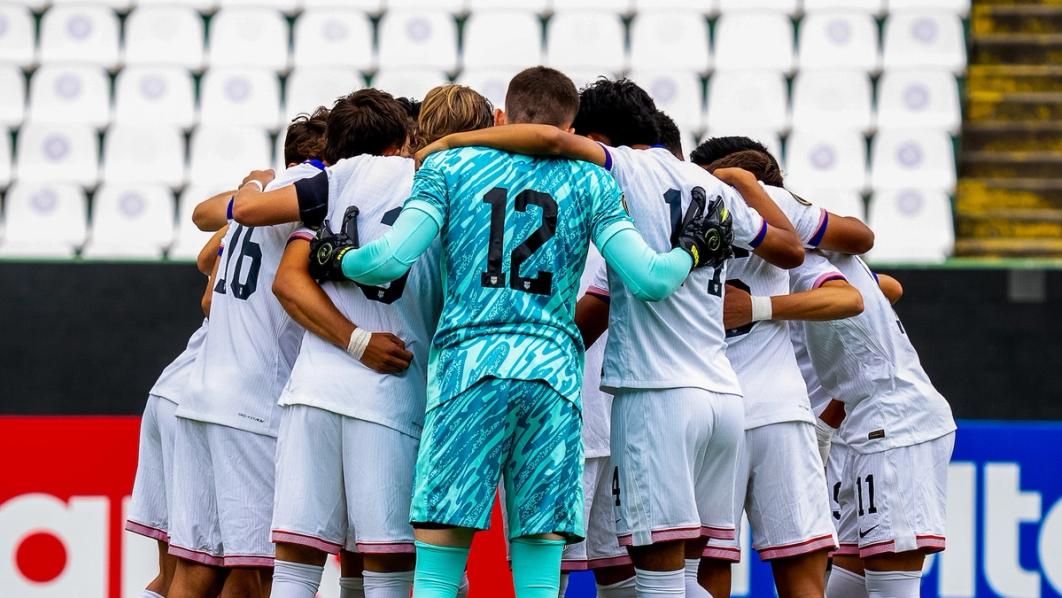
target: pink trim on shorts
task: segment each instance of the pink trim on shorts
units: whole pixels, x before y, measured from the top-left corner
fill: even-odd
[[[685,528],[675,528],[651,531],[651,544],[662,542],[678,540],[690,540],[702,537],[714,538],[722,540],[733,540],[737,535],[734,529],[730,529],[704,526]],[[632,533],[618,535],[618,543],[622,546],[629,546],[633,544]]]
[[[706,526],[701,525],[700,532],[701,536],[711,538],[722,540],[732,540],[736,539],[736,530],[733,528],[725,528]]]
[[[857,544],[851,543],[840,543],[837,549],[833,551],[829,555],[830,557],[837,556],[859,556],[859,548]]]
[[[629,556],[625,556],[606,557],[591,559],[562,559],[561,572],[582,571],[628,565],[632,565],[632,561]]]
[[[417,552],[414,543],[410,542],[395,542],[391,543],[385,542],[378,543],[364,542],[356,542],[357,552],[363,554],[389,554],[404,553],[411,554]]]
[[[946,540],[944,536],[932,535],[916,535],[916,548],[928,554],[940,552],[945,549]],[[879,554],[896,552],[894,540],[888,540],[868,545],[864,547],[859,548],[858,554],[861,558],[865,558]]]
[[[233,556],[224,556],[224,566],[228,568],[239,567],[253,567],[272,568],[274,565],[274,557],[263,556],[259,555],[237,555]]]
[[[339,554],[343,548],[342,544],[337,543],[318,537],[310,535],[274,529],[271,535],[271,541],[275,543],[280,542],[295,544],[312,548],[331,554]]]
[[[702,558],[708,558],[727,561],[736,563],[741,561],[741,551],[739,548],[724,546],[709,546],[705,547],[702,553]]]
[[[125,530],[163,542],[169,543],[170,536],[167,531],[160,528],[151,527],[129,519],[126,521]]]
[[[208,553],[185,548],[171,543],[169,546],[168,553],[173,556],[186,560],[214,567],[223,567],[225,564],[223,557],[212,555]]]
[[[778,558],[783,558],[801,555],[819,551],[824,549],[828,549],[832,550],[838,547],[837,543],[832,534],[827,534],[799,542],[786,545],[763,548],[757,550],[762,560],[768,560]]]

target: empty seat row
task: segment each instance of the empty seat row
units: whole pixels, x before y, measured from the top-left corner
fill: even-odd
[[[543,62],[561,68],[604,68],[614,70],[666,67],[705,71],[714,63],[718,69],[768,68],[789,72],[799,61],[800,68],[850,68],[873,71],[879,68],[933,67],[959,71],[965,63],[965,46],[961,20],[953,14],[921,10],[892,13],[885,24],[883,49],[879,51],[877,23],[869,13],[843,12],[814,13],[801,20],[799,48],[795,50],[793,24],[785,14],[744,11],[723,15],[715,26],[713,59],[707,19],[695,12],[657,10],[641,13],[631,23],[629,59],[624,22],[616,15],[585,11],[559,13],[550,19],[544,46],[540,17],[527,11],[493,10],[474,14],[465,22],[463,55],[459,61],[457,23],[450,14],[437,10],[393,11],[380,20],[378,49],[374,48],[372,23],[364,12],[348,9],[307,10],[295,23],[290,61],[288,24],[279,12],[252,8],[228,8],[217,13],[210,21],[208,48],[204,46],[204,23],[199,14],[187,7],[165,6],[138,8],[126,19],[124,47],[119,45],[119,22],[112,10],[99,6],[54,7],[42,17],[39,62],[77,62],[114,68],[119,65],[168,64],[187,68],[252,66],[282,71],[291,66],[341,66],[360,69],[403,67],[430,67],[453,71],[460,63],[467,67],[520,67]],[[29,66],[37,60],[32,18],[27,8],[0,4],[0,61]]]

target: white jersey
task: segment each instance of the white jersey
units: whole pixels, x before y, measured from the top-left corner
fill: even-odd
[[[288,315],[272,292],[273,281],[289,237],[298,225],[294,223],[262,227],[247,227],[231,221],[223,243],[213,295],[209,330],[191,377],[189,395],[176,412],[179,417],[224,425],[276,437],[280,416],[277,400],[288,378],[302,339],[302,330]],[[310,164],[300,164],[282,172],[266,188],[271,190],[317,174],[321,171]]]
[[[205,338],[207,329],[207,320],[204,318],[202,325],[190,336],[186,348],[164,369],[151,389],[148,394],[162,398],[179,405],[186,392],[193,366]]]
[[[611,392],[621,389],[693,387],[719,393],[741,395],[737,378],[725,354],[725,334],[723,326],[723,296],[724,267],[720,269],[706,267],[693,271],[680,289],[662,302],[644,302],[635,298],[610,271],[610,332],[605,355],[602,388]],[[694,188],[703,189],[708,203],[720,196],[733,217],[734,246],[751,250],[762,240],[767,225],[761,216],[749,207],[735,190],[696,165],[679,160],[662,147],[644,150],[621,147],[607,149],[611,158],[610,170],[624,191],[626,204],[637,228],[652,249],[662,252],[673,248],[672,235],[689,205]]]
[[[791,271],[791,288],[794,293],[814,288],[830,275],[822,272],[835,268],[863,295],[864,312],[857,316],[841,320],[804,323],[807,351],[820,383],[827,394],[845,403],[847,416],[839,432],[849,446],[860,453],[878,452],[894,448],[913,445],[940,437],[957,429],[948,403],[933,386],[921,365],[918,356],[894,310],[880,290],[873,273],[860,258],[831,252],[809,252],[803,266]]]
[[[583,420],[582,437],[584,449],[584,458],[588,459],[610,456],[610,440],[612,395],[600,389],[602,376],[603,360],[608,337],[607,329],[592,346],[586,348],[582,394],[582,414]],[[580,296],[590,291],[599,296],[608,296],[607,269],[603,259],[595,246],[591,244],[582,278],[580,282]]]
[[[806,387],[794,354],[787,321],[766,320],[726,331],[727,348],[726,355],[737,373],[744,397],[746,430],[770,424],[791,421],[813,422]],[[789,294],[789,273],[744,250],[736,250],[735,258],[727,264],[726,282],[755,296],[774,296]],[[827,224],[826,212],[794,197],[791,193],[779,187],[763,186],[767,192],[792,223],[803,245],[814,246],[820,240]]]
[[[401,338],[414,356],[409,369],[399,374],[380,374],[348,355],[345,351],[309,332],[305,333],[299,354],[280,400],[281,405],[308,405],[345,416],[381,424],[408,435],[419,437],[425,412],[428,351],[437,323],[442,303],[442,292],[440,259],[441,245],[438,238],[406,275],[384,286],[378,287],[348,282],[324,282],[321,286],[341,313],[357,326],[371,332],[390,332]],[[339,230],[348,206],[357,205],[360,211],[357,222],[360,242],[365,244],[383,235],[399,215],[403,204],[410,194],[414,172],[414,161],[407,158],[364,155],[340,161],[329,169],[328,220],[334,232]],[[294,234],[300,236],[310,234],[307,229],[301,229]]]

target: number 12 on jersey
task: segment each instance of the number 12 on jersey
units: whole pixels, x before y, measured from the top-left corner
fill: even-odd
[[[537,206],[541,212],[541,225],[525,240],[511,252],[508,286],[514,290],[536,294],[547,295],[552,293],[553,273],[542,271],[531,277],[520,276],[520,269],[525,261],[555,235],[558,215],[558,204],[549,194],[531,190],[524,190],[515,196],[515,211],[526,212],[529,206]],[[502,270],[507,199],[507,189],[496,187],[487,192],[482,201],[490,205],[491,212],[487,264],[487,269],[481,274],[481,286],[488,288],[502,288],[506,287],[505,274]]]

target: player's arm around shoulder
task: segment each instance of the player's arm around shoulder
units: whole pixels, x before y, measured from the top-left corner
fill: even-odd
[[[742,289],[727,285],[724,301],[724,324],[728,329],[743,326],[753,322],[767,320],[782,321],[786,320],[819,321],[837,320],[853,317],[862,313],[864,308],[862,294],[844,279],[830,279],[814,289],[784,295],[766,296],[753,296]]]
[[[225,226],[229,220],[227,212],[234,196],[235,190],[227,190],[210,197],[197,204],[193,210],[192,220],[198,229],[205,232],[214,232]]]
[[[760,185],[754,174],[739,168],[720,168],[711,173],[723,182],[734,187],[746,205],[760,215],[763,220],[762,228],[751,240],[748,245],[752,252],[769,263],[783,269],[790,269],[800,266],[805,258],[803,246],[791,222]],[[733,211],[740,212],[740,208],[732,204]]]
[[[455,148],[481,146],[519,154],[552,157],[562,157],[589,162],[602,166],[606,165],[607,152],[596,142],[586,137],[575,135],[551,125],[535,124],[509,124],[449,135],[436,141],[417,152],[417,164],[422,163],[430,154]]]
[[[902,284],[898,280],[891,276],[879,273],[875,273],[879,286],[883,293],[891,304],[896,304],[902,298],[904,291]]]
[[[270,170],[249,172],[234,197],[231,209],[231,219],[242,225],[254,227],[296,222],[300,220],[300,203],[297,188],[292,184],[268,191],[264,188],[274,179],[274,172]],[[325,201],[327,201],[327,175],[322,173],[320,176],[324,177]]]

